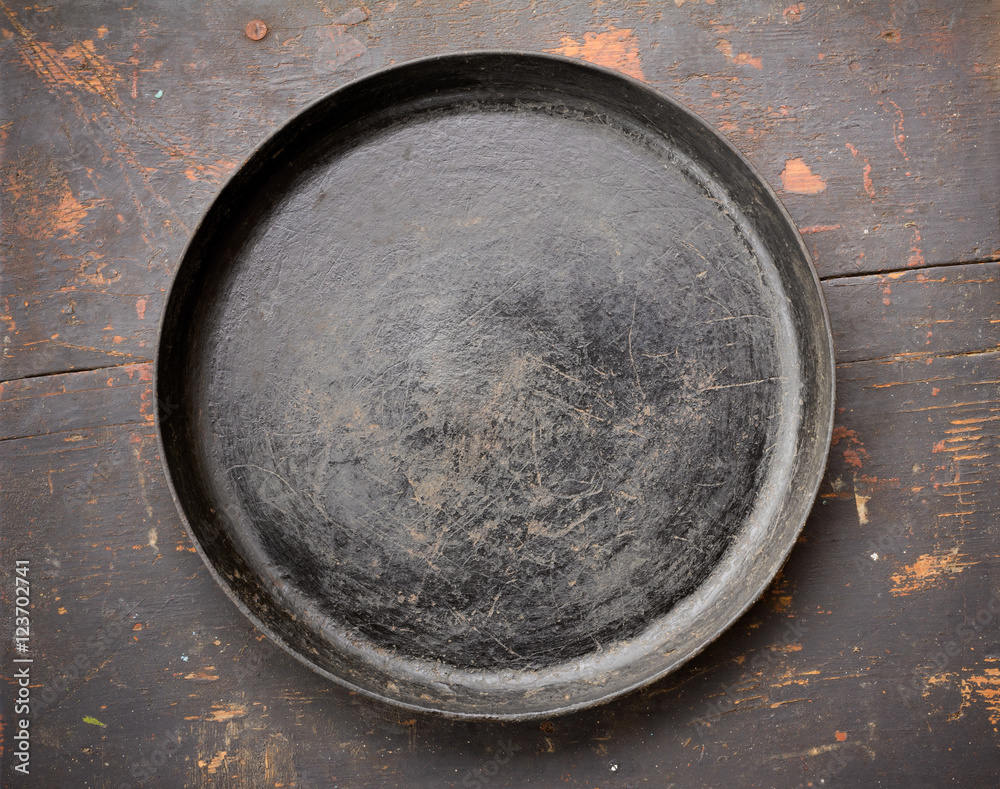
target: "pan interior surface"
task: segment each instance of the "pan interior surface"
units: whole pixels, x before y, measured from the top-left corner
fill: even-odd
[[[423,61],[361,80],[309,109],[268,142],[222,193],[192,240],[168,302],[157,366],[162,454],[178,503],[198,546],[228,594],[272,637],[309,665],[357,690],[400,704],[467,717],[526,718],[593,704],[660,676],[699,650],[752,602],[782,563],[808,511],[825,456],[832,399],[828,331],[811,264],[774,198],[739,156],[691,115],[634,82],[559,58],[475,54]]]

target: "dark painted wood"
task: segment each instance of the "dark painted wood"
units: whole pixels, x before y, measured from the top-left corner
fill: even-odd
[[[897,271],[886,274],[830,279],[825,284],[825,295],[834,324],[833,330],[838,359],[842,361],[888,360],[898,356],[925,357],[1000,349],[1000,329],[995,312],[1000,294],[1000,264],[988,262],[974,265],[942,266],[932,270]],[[942,298],[955,306],[946,316],[941,313]]]
[[[507,47],[584,57],[639,77],[700,113],[741,148],[780,194],[807,240],[822,275],[884,270],[1000,256],[1000,233],[995,196],[1000,164],[1000,93],[995,53],[1000,39],[1000,17],[983,2],[844,2],[831,7],[819,4],[670,2],[621,4],[400,2],[359,7],[346,3],[167,3],[111,8],[89,2],[20,8],[5,1],[1,6],[3,88],[11,106],[2,126],[5,244],[12,260],[2,288],[6,342],[0,379],[151,359],[156,320],[171,273],[195,223],[228,173],[269,133],[298,110],[351,78],[393,62],[444,51]],[[270,33],[256,43],[245,36],[245,24],[256,17],[270,24]]]
[[[352,7],[348,4],[198,4],[0,6],[2,78],[3,339],[0,463],[0,528],[6,644],[13,559],[30,558],[34,575],[33,694],[48,704],[33,714],[32,778],[12,777],[9,744],[13,686],[9,646],[3,658],[4,785],[444,787],[448,786],[715,787],[873,786],[991,786],[1000,765],[1000,587],[998,583],[1000,298],[995,265],[921,267],[996,257],[1000,244],[996,193],[1000,126],[996,122],[1000,14],[987,2],[792,3],[473,4],[428,1]],[[385,64],[444,50],[494,46],[583,54],[646,78],[720,126],[779,191],[793,216],[826,276],[922,268],[905,274],[834,278],[825,284],[840,360],[837,433],[820,499],[782,575],[748,615],[672,679],[582,715],[526,725],[458,724],[396,711],[333,687],[261,638],[215,585],[184,535],[155,457],[146,364],[65,375],[66,370],[149,361],[163,296],[182,246],[223,178],[271,129],[335,85]],[[256,17],[272,28],[258,43],[242,31]]]
[[[334,779],[348,786],[460,786],[474,775],[491,776],[482,785],[676,786],[796,786],[828,772],[828,785],[937,785],[937,774],[980,786],[996,765],[1000,640],[997,465],[1000,461],[1000,353],[906,356],[920,345],[900,343],[895,359],[839,363],[839,413],[830,463],[817,506],[782,575],[750,613],[678,674],[646,691],[588,712],[541,723],[514,725],[451,723],[418,714],[407,715],[339,689],[301,666],[261,637],[216,587],[184,534],[162,478],[144,406],[151,392],[139,366],[134,378],[99,371],[41,378],[3,390],[7,440],[0,443],[6,557],[30,556],[35,574],[36,693],[59,687],[50,709],[37,714],[36,764],[41,786],[72,776],[104,776],[110,784],[163,759],[146,785],[208,785],[238,778],[249,786],[317,786]],[[83,401],[96,419],[68,421],[53,431],[47,412],[17,404],[21,400]],[[852,320],[851,307],[881,301],[882,284],[874,278],[834,313],[834,325]],[[966,308],[959,289],[935,283],[937,314],[944,320]],[[60,677],[78,660],[80,677]],[[82,723],[89,714],[108,728]]]

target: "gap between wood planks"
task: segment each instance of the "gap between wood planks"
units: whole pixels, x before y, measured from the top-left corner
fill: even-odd
[[[0,379],[0,383],[9,383],[53,376],[89,372],[108,369],[115,369],[153,363],[153,359],[141,359],[117,364],[101,365],[92,366],[30,374],[18,378],[8,379]]]
[[[987,258],[959,261],[880,269],[861,272],[833,274],[819,277],[821,282],[852,278],[859,278],[869,276],[878,276],[890,274],[967,265],[979,265],[989,263],[998,262],[996,255]]]
[[[944,353],[931,352],[921,353],[903,353],[839,362],[835,363],[837,368],[846,367],[853,365],[875,362],[890,362],[896,360],[902,361],[925,358],[935,358],[946,359],[994,354],[1000,353],[1000,347],[975,350]]]
[[[819,277],[820,283],[836,280],[874,276],[879,276],[896,273],[970,265],[976,265],[997,262],[995,255],[987,258],[882,269],[862,272],[835,274]],[[0,378],[0,383],[7,383],[51,376],[90,372],[99,370],[112,369],[136,365],[153,363],[155,359],[138,359],[129,362],[53,371],[32,374],[10,379]],[[900,354],[838,363],[837,366],[887,360],[904,357]],[[996,353],[998,349],[984,349],[979,351],[971,351],[940,355],[945,357],[991,353]]]

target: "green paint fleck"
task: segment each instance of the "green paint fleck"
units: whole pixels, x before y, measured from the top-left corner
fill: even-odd
[[[158,99],[162,97],[163,96],[163,92],[162,90],[158,90],[154,97],[154,98]]]
[[[91,716],[86,716],[82,718],[84,722],[93,725],[101,726],[106,728],[106,724],[103,723],[97,719]]]

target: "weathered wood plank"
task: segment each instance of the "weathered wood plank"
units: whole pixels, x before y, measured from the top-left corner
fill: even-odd
[[[366,787],[542,786],[766,786],[926,784],[926,775],[949,775],[965,785],[984,786],[994,773],[1000,716],[995,692],[1000,684],[1000,484],[1000,352],[955,352],[978,341],[975,320],[927,353],[923,334],[910,332],[906,316],[947,321],[967,310],[976,279],[989,267],[949,267],[893,279],[865,277],[831,302],[834,326],[848,327],[881,304],[893,346],[844,345],[839,366],[838,417],[830,464],[816,507],[783,573],[749,613],[683,670],[642,692],[579,715],[522,725],[469,725],[404,713],[349,694],[313,674],[259,636],[214,583],[186,538],[167,492],[143,404],[148,389],[119,370],[108,388],[105,370],[21,381],[0,403],[17,437],[0,443],[0,504],[5,556],[32,559],[39,692],[59,688],[37,720],[36,778],[45,785],[100,775],[141,785],[342,785]],[[16,406],[17,402],[68,397],[66,429],[50,432],[51,411]],[[1000,319],[1000,305],[977,302],[977,318]],[[889,306],[881,303],[886,280],[892,284]],[[6,565],[2,568],[4,596],[10,587]],[[91,715],[107,728],[81,722]]]
[[[0,440],[43,434],[68,432],[77,428],[88,429],[101,425],[114,425],[109,419],[120,419],[127,423],[140,419],[151,424],[153,419],[152,364],[145,363],[19,380],[0,383]],[[95,391],[105,396],[105,401],[95,412]],[[138,400],[131,387],[140,387]]]
[[[1000,301],[996,263],[928,268],[931,264],[1000,258],[997,212],[1000,13],[986,3],[739,3],[461,3],[439,0],[358,5],[336,3],[188,3],[14,5],[0,1],[0,87],[7,102],[0,124],[0,222],[2,226],[0,400],[0,596],[9,610],[13,558],[32,560],[35,698],[32,771],[37,785],[236,786],[804,786],[935,785],[945,775],[972,787],[995,783],[1000,708],[999,486],[1000,446]],[[522,726],[465,725],[399,712],[339,690],[262,639],[215,585],[180,526],[156,457],[148,373],[162,301],[184,243],[222,181],[265,135],[305,105],[353,77],[394,62],[450,50],[490,47],[560,52],[618,68],[677,98],[728,134],[781,195],[824,274],[838,350],[840,410],[830,464],[816,507],[782,575],[749,613],[682,671],[641,693],[581,715]],[[0,696],[7,749],[12,674],[7,660]],[[255,16],[271,25],[265,39],[252,43],[242,29]],[[106,365],[114,369],[44,375]]]
[[[151,359],[156,323],[172,271],[195,224],[223,180],[264,136],[305,105],[353,77],[394,62],[450,50],[505,47],[578,56],[637,76],[696,110],[730,137],[779,192],[806,238],[824,276],[998,257],[1000,249],[996,196],[1000,158],[997,46],[1000,16],[980,2],[895,5],[855,2],[829,7],[806,4],[681,2],[583,5],[565,2],[517,4],[424,1],[415,3],[210,5],[167,3],[111,8],[88,2],[60,6],[0,7],[0,63],[6,95],[17,97],[0,128],[3,244],[7,257],[2,286],[4,337],[1,379]],[[265,39],[251,42],[242,29],[255,16],[272,25]]]
[[[849,362],[892,358],[898,356],[925,357],[993,350],[1000,348],[1000,263],[935,267],[930,270],[898,271],[886,274],[831,279],[824,283],[824,291],[831,317],[838,362]]]

